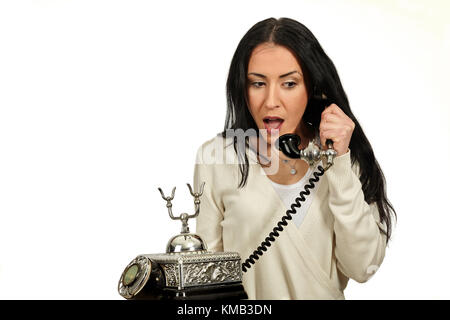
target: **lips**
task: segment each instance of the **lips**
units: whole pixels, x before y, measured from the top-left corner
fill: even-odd
[[[284,119],[277,117],[265,117],[263,120],[265,128],[268,132],[269,133],[273,130],[280,130],[280,128],[282,125],[284,121]]]

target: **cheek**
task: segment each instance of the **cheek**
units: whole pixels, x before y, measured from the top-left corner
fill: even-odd
[[[248,90],[247,93],[248,98],[249,102],[249,103],[254,105],[259,101],[263,98],[262,97],[261,93],[254,90]]]
[[[306,107],[307,102],[308,98],[306,90],[306,89],[303,85],[299,87],[298,88],[298,89],[290,95],[289,99],[290,99],[292,103],[293,103],[300,109],[305,109]]]
[[[253,117],[257,113],[259,108],[262,103],[263,98],[260,96],[262,95],[254,92],[255,91],[249,90],[247,94],[248,98],[248,106],[249,110]]]
[[[291,94],[290,96],[286,97],[286,102],[288,110],[288,114],[289,118],[291,118],[296,121],[300,121],[301,118],[306,108],[306,107],[308,100],[307,96],[306,91],[302,90],[297,91],[299,92],[295,92],[295,94]]]

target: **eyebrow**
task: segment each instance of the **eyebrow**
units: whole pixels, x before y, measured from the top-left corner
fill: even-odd
[[[285,74],[279,76],[279,78],[282,78],[290,75],[294,73],[299,73],[297,74],[302,75],[301,73],[295,70],[290,72],[289,72]],[[254,75],[262,78],[266,78],[266,76],[262,74],[251,72],[252,73],[248,73],[248,75]]]

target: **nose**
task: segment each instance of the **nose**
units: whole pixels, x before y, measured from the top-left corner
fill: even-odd
[[[277,86],[273,85],[270,85],[267,91],[266,102],[265,104],[268,109],[272,109],[277,108],[280,106],[279,95],[278,96]]]

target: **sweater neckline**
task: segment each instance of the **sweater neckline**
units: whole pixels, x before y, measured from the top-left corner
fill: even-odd
[[[302,178],[298,181],[292,184],[280,184],[273,181],[266,175],[266,177],[273,186],[280,189],[295,189],[300,187],[300,186],[304,184],[304,182],[308,179],[311,174],[312,170],[310,166],[307,171]]]

